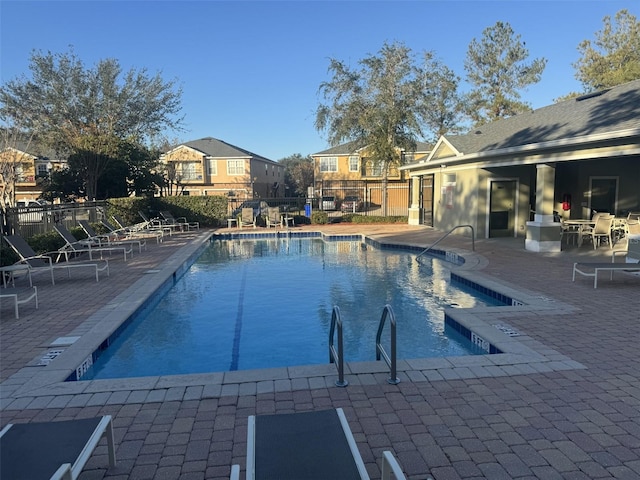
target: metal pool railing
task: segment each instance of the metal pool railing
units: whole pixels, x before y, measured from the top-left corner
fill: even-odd
[[[390,305],[386,304],[383,310],[378,329],[376,339],[376,360],[380,360],[381,355],[390,368],[390,376],[387,381],[391,384],[397,384],[401,381],[397,377],[397,363],[396,359],[397,355],[396,340],[396,322],[394,313]],[[381,343],[381,337],[387,317],[390,319],[390,326],[391,340],[390,338],[391,356],[388,355]]]
[[[349,384],[344,378],[344,359],[343,336],[343,328],[340,314],[340,310],[338,306],[333,307],[329,338],[329,349],[330,363],[336,363],[339,377],[335,384],[339,387],[345,387]],[[334,334],[337,326],[338,333],[338,345],[337,352],[334,346]]]
[[[419,260],[420,258],[441,241],[451,234],[454,230],[461,228],[470,228],[471,232],[472,247],[472,251],[475,251],[475,238],[474,227],[471,225],[457,225],[450,230],[419,254],[416,258],[416,262],[420,263]]]

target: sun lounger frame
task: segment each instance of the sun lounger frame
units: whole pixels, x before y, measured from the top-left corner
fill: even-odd
[[[19,305],[27,303],[33,299],[35,299],[35,308],[38,309],[38,305],[37,286],[30,286],[31,291],[27,291],[26,296],[20,298],[21,296],[15,288],[7,289],[6,287],[0,290],[0,298],[4,298],[8,299],[13,300],[14,304],[14,308],[15,318],[19,320]]]
[[[19,235],[6,235],[4,237],[7,242],[22,259],[9,267],[3,267],[4,271],[19,269],[23,267],[29,270],[30,287],[32,284],[31,277],[31,273],[44,270],[49,270],[52,284],[55,284],[54,270],[67,269],[67,274],[70,279],[72,268],[94,268],[95,272],[96,282],[99,282],[99,271],[105,271],[109,277],[109,264],[107,259],[97,260],[93,263],[76,263],[72,262],[60,263],[54,263],[50,255],[59,254],[59,252],[50,252],[46,255],[28,255],[31,253],[35,254],[29,245]],[[100,267],[97,262],[104,262],[104,266]]]
[[[306,412],[309,413],[325,413],[330,416],[333,411],[337,416],[343,432],[335,432],[334,436],[334,440],[338,442],[345,440],[349,447],[351,456],[357,470],[360,480],[368,480],[370,479],[345,415],[341,407],[332,411],[320,412]],[[248,416],[247,444],[246,475],[246,480],[256,480],[260,478],[256,476],[256,416]],[[384,451],[382,461],[382,480],[390,480],[394,478],[398,480],[404,480],[406,479],[398,463],[390,451]],[[233,465],[231,472],[231,480],[239,480],[240,470],[239,465]],[[323,465],[313,465],[314,472],[317,467],[321,473]],[[303,458],[308,458],[304,453],[311,453],[302,446],[303,452]],[[292,415],[305,415],[303,413]],[[313,435],[312,430],[308,434]]]
[[[575,283],[576,273],[584,276],[593,277],[594,279],[594,288],[597,288],[598,274],[601,271],[610,271],[610,279],[613,280],[613,274],[615,271],[632,272],[640,272],[640,263],[614,263],[576,262],[573,266],[573,274],[572,281],[574,281]]]
[[[73,441],[85,442],[74,461],[70,463],[63,461],[50,478],[55,479],[73,480],[78,478],[85,465],[103,436],[107,439],[109,463],[110,467],[114,467],[116,463],[115,447],[112,418],[109,414],[102,417],[68,421],[18,424],[9,424],[0,431],[0,438],[4,442],[3,449],[11,450],[13,446],[12,439],[18,438],[23,445],[28,440],[37,441],[43,446],[56,443],[63,444],[67,443],[64,437],[72,436]],[[17,467],[24,474],[24,478],[39,480],[30,474],[30,466],[39,462],[39,456],[44,452],[35,448],[26,448],[27,452],[14,447],[15,453],[11,455],[3,456],[4,461],[21,463]],[[86,440],[82,440],[77,432],[73,432],[74,427],[82,429],[82,433],[87,433]],[[50,438],[45,438],[41,433],[49,428],[51,433]]]

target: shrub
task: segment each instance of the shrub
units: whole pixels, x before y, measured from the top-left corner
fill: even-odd
[[[160,216],[159,211],[168,210],[176,217],[184,217],[191,222],[199,222],[202,227],[217,227],[226,224],[228,199],[224,196],[178,196],[156,197],[130,197],[109,199],[106,213],[108,219],[114,214],[119,215],[128,226],[143,221],[137,211],[141,211],[151,218]]]
[[[408,223],[408,216],[370,216],[354,214],[347,214],[342,216],[342,221],[347,222],[362,224],[371,223]]]
[[[19,259],[18,255],[3,241],[0,247],[0,266],[7,266],[16,263]]]
[[[311,215],[311,223],[314,224],[327,224],[329,218],[327,213],[323,211],[313,211]]]
[[[64,241],[56,231],[51,231],[49,232],[35,235],[27,240],[29,244],[37,254],[42,254],[50,252],[54,252],[66,245]],[[74,231],[77,229],[72,229],[71,232],[75,236],[76,232]]]

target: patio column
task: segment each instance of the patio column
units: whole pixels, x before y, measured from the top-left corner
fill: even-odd
[[[537,166],[536,185],[536,200],[534,221],[529,221],[526,223],[527,227],[525,243],[525,249],[538,252],[561,252],[561,226],[559,222],[555,222],[553,213],[554,207],[555,171],[555,167],[550,165],[542,164]]]
[[[410,178],[411,184],[411,202],[408,213],[408,225],[419,225],[421,216],[420,195],[420,188],[421,184],[419,176],[415,176]]]

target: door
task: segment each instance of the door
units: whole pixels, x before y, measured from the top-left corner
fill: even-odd
[[[422,213],[422,225],[433,226],[433,175],[425,175],[420,177],[420,202]]]
[[[606,212],[612,214],[616,214],[617,192],[618,180],[614,177],[591,177],[590,182],[591,202],[590,207],[592,211],[599,212]]]
[[[513,237],[515,234],[515,215],[516,193],[516,181],[512,180],[491,181],[490,196],[489,231],[489,237]]]

